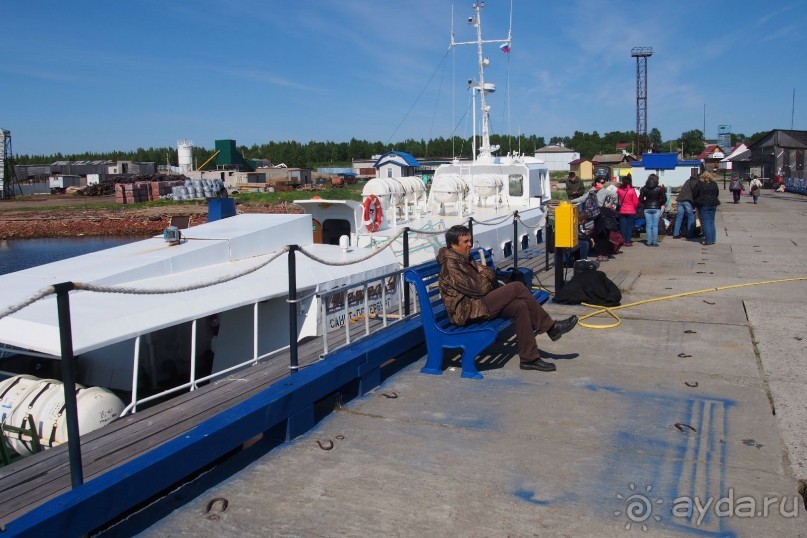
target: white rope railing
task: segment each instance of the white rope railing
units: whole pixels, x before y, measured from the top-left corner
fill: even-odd
[[[96,284],[77,282],[73,283],[74,289],[102,293],[113,293],[147,295],[173,294],[200,289],[228,282],[252,273],[266,266],[284,253],[289,251],[289,247],[287,246],[274,253],[265,261],[257,265],[223,277],[184,286],[169,288],[142,288],[115,286],[105,286]],[[56,293],[55,286],[48,286],[16,304],[8,307],[0,312],[0,319],[16,312],[51,294]]]
[[[515,212],[512,214],[505,215],[501,217],[487,221],[483,221],[475,219],[472,221],[475,223],[485,225],[497,225],[503,223],[512,218],[517,217]]]
[[[524,221],[520,216],[516,216],[515,219],[527,228],[532,229],[542,228],[542,222],[539,221],[539,223],[535,225],[530,225],[525,222]]]
[[[405,233],[406,229],[402,229],[378,247],[374,249],[368,254],[359,258],[348,260],[327,260],[316,255],[308,251],[303,247],[299,247],[298,250],[307,257],[322,264],[332,266],[347,266],[365,261],[377,255],[382,251],[387,248],[399,237]]]
[[[56,292],[55,286],[48,286],[38,291],[22,301],[14,305],[8,307],[0,312],[0,319],[12,314],[47,296]]]

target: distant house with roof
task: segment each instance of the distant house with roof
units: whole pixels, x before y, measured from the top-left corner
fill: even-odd
[[[374,166],[380,155],[375,155],[369,159],[364,159],[354,158],[352,162],[352,168],[358,177],[363,178],[375,177],[377,172]]]
[[[628,150],[629,146],[632,144],[628,143],[617,143],[615,147],[616,150],[625,154],[629,153]]]
[[[597,154],[592,159],[594,177],[604,177],[608,178],[612,181],[616,181],[619,179],[615,172],[615,167],[621,163],[631,163],[637,159],[632,154],[624,152],[609,154]]]
[[[779,176],[783,178],[805,178],[805,162],[807,158],[807,131],[787,130],[773,130],[749,146],[751,153],[749,164],[753,173],[772,182],[773,176]]]
[[[709,144],[696,158],[701,161],[706,169],[712,171],[718,171],[720,161],[725,158],[726,155],[724,150],[717,144]]]
[[[719,161],[719,170],[725,174],[731,174],[733,178],[736,176],[745,179],[749,176],[740,174],[747,171],[749,167],[747,163],[750,161],[750,152],[748,148],[744,143],[740,142],[735,145],[724,158]]]
[[[405,152],[393,150],[383,154],[377,159],[373,166],[376,170],[376,177],[392,178],[396,177],[415,176],[420,174],[420,164],[414,156]]]
[[[535,158],[542,160],[550,171],[571,171],[570,162],[580,159],[580,153],[568,148],[561,144],[545,146],[539,149],[535,150],[534,154]]]
[[[581,180],[589,181],[593,179],[593,165],[592,161],[585,159],[575,159],[569,163],[570,168],[570,172],[574,172]]]

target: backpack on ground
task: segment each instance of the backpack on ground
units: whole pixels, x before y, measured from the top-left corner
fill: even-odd
[[[583,210],[586,215],[587,219],[593,221],[600,213],[600,207],[597,198],[597,191],[590,191],[584,203]]]

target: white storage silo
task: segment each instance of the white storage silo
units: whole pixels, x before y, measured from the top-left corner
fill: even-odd
[[[177,142],[178,152],[178,163],[181,173],[187,173],[193,171],[193,143],[188,140],[181,140]]]

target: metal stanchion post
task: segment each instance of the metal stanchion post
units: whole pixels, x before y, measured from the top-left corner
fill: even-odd
[[[297,301],[296,267],[295,252],[299,247],[298,245],[290,245],[288,255],[289,309],[289,338],[290,368],[292,373],[296,373],[298,366],[297,318]]]
[[[514,271],[518,269],[518,212],[517,209],[514,213],[513,228],[513,269]]]
[[[409,268],[409,234],[410,228],[405,226],[403,236],[403,268]],[[405,282],[404,285],[404,315],[408,316],[410,313],[410,289],[409,284]]]
[[[69,291],[74,290],[74,285],[71,281],[54,285],[56,291],[58,319],[59,324],[63,383],[68,441],[71,482],[72,487],[75,488],[83,484],[83,473],[77,412],[73,347],[69,300]]]

